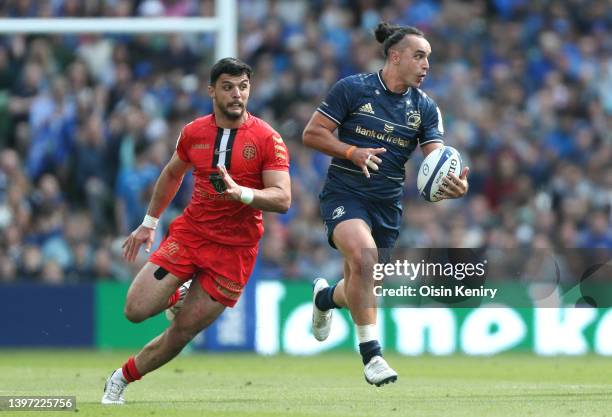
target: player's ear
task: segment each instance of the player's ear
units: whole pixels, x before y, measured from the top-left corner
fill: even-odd
[[[389,52],[389,59],[391,62],[391,63],[395,65],[399,65],[400,57],[400,52],[395,49],[390,49]]]
[[[214,99],[215,94],[215,90],[214,85],[211,85],[209,84],[207,89],[208,93],[209,96]]]

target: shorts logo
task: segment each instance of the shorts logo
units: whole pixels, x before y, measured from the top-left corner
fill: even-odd
[[[424,175],[428,175],[429,171],[429,166],[428,164],[424,164],[423,167],[423,173]]]
[[[165,245],[161,246],[160,251],[160,255],[170,260],[175,260],[176,256],[180,249],[179,243],[173,240],[169,240]]]
[[[256,154],[256,147],[252,144],[249,143],[244,146],[242,154],[245,160],[251,160],[255,158]]]
[[[341,217],[345,214],[345,211],[344,206],[340,206],[335,209],[334,210],[332,214],[332,220],[334,220]]]
[[[216,290],[225,297],[231,300],[237,300],[243,292],[243,286],[227,278],[220,276],[213,276],[213,279]]]

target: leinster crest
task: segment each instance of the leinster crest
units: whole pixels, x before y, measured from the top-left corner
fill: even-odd
[[[407,112],[406,113],[406,124],[409,128],[417,130],[419,129],[421,122],[421,116],[418,110],[411,110]]]

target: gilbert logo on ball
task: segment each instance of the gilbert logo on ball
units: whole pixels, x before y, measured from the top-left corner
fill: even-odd
[[[417,179],[417,187],[422,197],[426,200],[431,202],[435,202],[441,199],[442,192],[439,188],[444,177],[451,173],[459,176],[462,168],[462,163],[460,154],[455,148],[448,146],[444,146],[431,152],[423,161],[420,166]]]

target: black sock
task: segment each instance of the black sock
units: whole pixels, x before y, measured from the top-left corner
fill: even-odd
[[[365,365],[370,362],[371,358],[375,356],[382,356],[382,352],[380,344],[377,340],[372,340],[367,342],[359,344],[359,348],[363,363]]]
[[[334,285],[329,287],[325,288],[318,292],[315,298],[315,304],[319,310],[324,311],[335,308],[339,308],[339,306],[334,303],[333,298],[333,294],[337,285]]]

